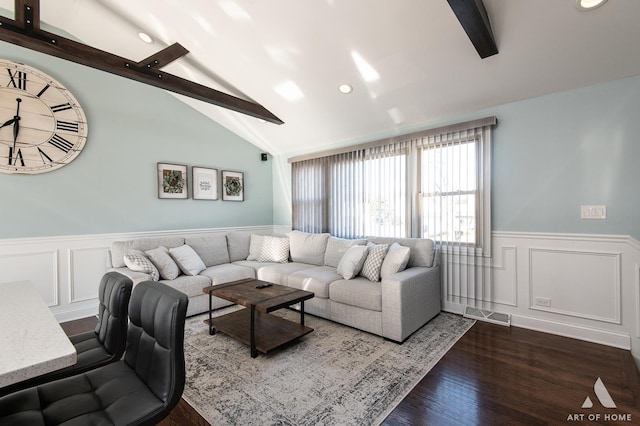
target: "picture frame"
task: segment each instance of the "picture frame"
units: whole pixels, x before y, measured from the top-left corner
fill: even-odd
[[[195,200],[218,200],[218,171],[217,169],[194,166],[192,166],[192,198]]]
[[[158,198],[163,199],[188,199],[188,189],[187,166],[183,165],[166,163],[157,163],[158,187]]]
[[[244,201],[245,184],[243,172],[227,171],[222,171],[221,181],[222,193],[222,199],[225,201]]]

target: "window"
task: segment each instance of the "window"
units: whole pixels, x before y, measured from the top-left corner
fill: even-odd
[[[477,241],[477,200],[478,196],[477,155],[476,140],[455,142],[421,149],[422,236],[441,242],[475,245]]]
[[[490,256],[490,193],[491,127],[497,123],[495,117],[488,118],[371,143],[306,158],[292,159],[293,229],[310,232],[328,232],[339,237],[352,238],[370,235],[396,237],[421,237],[433,239],[441,250],[463,247],[470,256]]]

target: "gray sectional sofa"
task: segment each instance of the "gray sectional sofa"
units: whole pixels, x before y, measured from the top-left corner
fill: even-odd
[[[152,279],[152,275],[137,263],[131,264],[131,254],[149,256],[162,251],[174,256],[187,249],[192,255],[188,261],[181,260],[179,276],[169,275],[169,280],[160,277],[160,281],[186,293],[190,300],[187,315],[193,315],[208,311],[208,296],[201,291],[204,287],[247,278],[253,278],[314,292],[315,297],[305,302],[305,312],[378,335],[400,343],[441,311],[440,264],[433,242],[427,239],[370,237],[359,240],[340,239],[326,234],[311,234],[295,231],[283,236],[269,236],[233,231],[226,234],[193,235],[146,238],[114,242],[111,248],[111,269],[130,277],[136,283]],[[227,306],[231,302],[213,297],[213,309]],[[352,274],[350,268],[367,276]],[[374,252],[384,259],[374,259]],[[405,265],[397,260],[403,256]],[[364,252],[369,253],[363,257],[357,257]]]

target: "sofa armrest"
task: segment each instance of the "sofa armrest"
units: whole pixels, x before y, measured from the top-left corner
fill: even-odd
[[[419,328],[439,313],[441,309],[441,289],[440,266],[432,267],[412,267],[383,279],[381,284],[382,298],[382,333],[383,337],[399,342],[403,341]]]
[[[116,268],[108,268],[108,271],[112,271],[120,273],[128,277],[132,280],[133,284],[135,285],[143,281],[152,281],[151,275],[141,272],[133,271],[127,267],[118,267]]]

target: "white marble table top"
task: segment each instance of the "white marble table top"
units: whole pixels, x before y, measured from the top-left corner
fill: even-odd
[[[7,283],[0,283],[0,388],[15,383],[77,363],[77,356],[75,348],[66,335],[34,286],[28,281]]]

